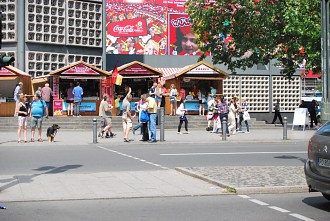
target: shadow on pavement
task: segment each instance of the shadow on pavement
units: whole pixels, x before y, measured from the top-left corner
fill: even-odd
[[[306,159],[294,156],[284,155],[280,156],[277,156],[273,158],[282,159],[296,159],[300,161],[305,164],[306,163]]]
[[[7,189],[12,187],[20,183],[29,183],[33,182],[33,178],[34,178],[41,175],[48,174],[54,174],[63,173],[69,170],[76,169],[80,167],[82,167],[82,165],[67,165],[62,167],[46,166],[42,167],[32,170],[39,171],[44,171],[44,172],[36,174],[28,175],[19,175],[15,176],[12,178],[0,180],[0,183],[8,183],[0,187],[0,192]]]
[[[321,195],[322,196],[312,197],[308,197],[302,200],[302,202],[317,209],[322,210],[328,212],[330,212],[330,202]]]

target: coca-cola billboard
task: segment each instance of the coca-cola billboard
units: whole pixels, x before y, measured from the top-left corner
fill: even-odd
[[[137,19],[132,19],[126,20],[119,22],[114,22],[109,24],[108,27],[108,34],[109,34],[114,37],[127,37],[127,36],[131,37],[142,36],[147,35],[147,27],[146,20],[145,20],[141,18],[135,18]]]
[[[184,4],[187,0],[106,0],[107,21],[106,24],[107,28],[106,51],[109,54],[129,54],[160,55],[200,55],[198,47],[194,44],[195,36],[190,30],[191,25],[189,17],[185,12]],[[181,36],[186,33],[185,37]]]

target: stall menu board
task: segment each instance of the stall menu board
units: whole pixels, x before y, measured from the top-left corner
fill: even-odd
[[[63,109],[63,100],[53,100],[53,110],[54,116],[61,116],[63,115],[62,111]]]
[[[299,125],[303,126],[303,129],[306,127],[304,126],[309,124],[307,115],[308,111],[308,109],[306,108],[296,108],[294,114],[293,122],[292,127],[292,131],[295,125],[296,125],[300,126]]]

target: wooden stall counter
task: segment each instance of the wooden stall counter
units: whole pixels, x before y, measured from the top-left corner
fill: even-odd
[[[0,102],[0,117],[10,117],[14,116],[15,109],[16,103],[17,102]]]

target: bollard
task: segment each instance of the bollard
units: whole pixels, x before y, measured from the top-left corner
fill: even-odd
[[[222,126],[222,140],[225,141],[226,139],[227,126],[226,117],[223,117]]]
[[[93,120],[93,142],[94,144],[97,143],[97,120],[95,117]]]
[[[165,118],[165,114],[164,107],[160,107],[160,140],[161,142],[165,141],[164,138],[164,132]]]
[[[284,117],[283,124],[283,140],[287,140],[287,117]]]

